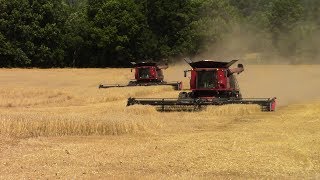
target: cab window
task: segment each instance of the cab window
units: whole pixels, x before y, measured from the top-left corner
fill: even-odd
[[[197,74],[198,74],[197,77],[197,88],[215,88],[217,83],[216,75],[216,71],[198,71]]]
[[[141,79],[145,79],[149,78],[149,72],[150,72],[149,68],[139,68],[139,78]]]

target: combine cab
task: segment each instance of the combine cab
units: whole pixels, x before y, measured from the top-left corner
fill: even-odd
[[[242,64],[238,64],[237,68],[231,68],[229,67],[238,61],[236,59],[229,62],[221,62],[206,60],[196,62],[186,59],[185,60],[192,68],[192,69],[184,71],[185,78],[188,72],[191,72],[190,85],[190,92],[180,92],[178,98],[174,99],[167,98],[165,99],[153,99],[131,98],[128,99],[127,107],[128,106],[136,104],[157,106],[159,111],[176,110],[200,110],[209,105],[243,104],[255,104],[260,105],[262,111],[275,111],[276,98],[242,98],[235,74],[239,74],[245,70]]]
[[[151,62],[144,62],[138,63],[132,62],[133,67],[134,65],[135,75],[135,79],[134,81],[130,81],[129,83],[125,85],[117,84],[101,84],[100,83],[99,88],[106,88],[119,87],[140,86],[146,86],[165,85],[169,85],[173,86],[175,90],[181,90],[182,88],[182,82],[168,82],[164,81],[163,71],[161,70],[169,68],[167,64],[163,65],[159,65],[155,63]],[[132,73],[132,68],[131,71]]]

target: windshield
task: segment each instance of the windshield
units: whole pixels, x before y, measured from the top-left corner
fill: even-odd
[[[141,79],[145,79],[149,78],[149,72],[150,72],[149,68],[139,68],[139,78]]]
[[[216,80],[216,71],[198,71],[197,74],[197,88],[215,88],[217,83]]]

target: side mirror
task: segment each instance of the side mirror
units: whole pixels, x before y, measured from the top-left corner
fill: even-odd
[[[244,71],[244,67],[243,64],[239,64],[237,65],[238,69],[237,67],[238,71],[237,69],[238,72],[236,73],[239,74]]]
[[[238,64],[238,66],[236,67],[240,68],[244,68],[243,64]]]

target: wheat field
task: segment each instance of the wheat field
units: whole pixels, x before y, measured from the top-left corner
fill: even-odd
[[[147,179],[172,178],[187,179],[193,178],[200,179],[217,178],[222,179],[239,178],[243,179],[252,178],[320,179],[320,97],[318,93],[320,89],[320,65],[302,65],[297,66],[283,65],[270,65],[266,66],[250,65],[237,77],[244,97],[277,97],[278,105],[276,112],[260,112],[259,107],[252,105],[232,105],[208,108],[201,112],[157,112],[152,106],[134,106],[126,107],[126,98],[131,97],[177,97],[178,93],[169,86],[98,89],[99,83],[127,83],[133,76],[129,69],[0,69],[0,179],[97,179],[114,178]],[[177,65],[164,71],[167,81],[183,81],[185,89],[188,89],[188,78],[183,78],[183,70],[189,68],[185,65]]]

